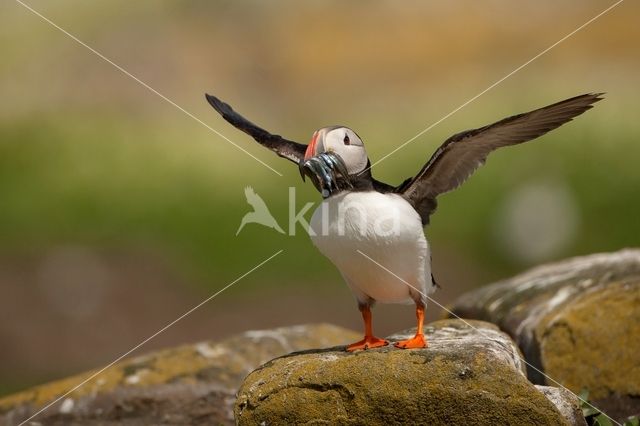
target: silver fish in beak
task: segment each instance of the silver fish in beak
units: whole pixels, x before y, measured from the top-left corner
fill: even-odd
[[[324,152],[299,162],[299,171],[304,182],[305,176],[309,177],[316,188],[322,194],[323,198],[327,198],[334,193],[346,187],[353,187],[345,164],[340,156],[332,152]]]

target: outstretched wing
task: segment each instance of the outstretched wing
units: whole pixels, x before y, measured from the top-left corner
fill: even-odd
[[[449,138],[442,144],[416,176],[400,185],[395,190],[411,203],[421,216],[423,224],[427,224],[430,216],[437,207],[436,196],[458,188],[477,168],[484,164],[489,153],[501,147],[519,144],[536,138],[566,123],[591,108],[594,103],[602,99],[602,93],[578,95],[577,96],[536,110],[506,118],[488,126],[459,133]]]
[[[289,160],[297,164],[304,158],[304,154],[307,146],[299,143],[282,138],[281,136],[272,134],[250,122],[231,108],[231,106],[212,95],[205,94],[207,100],[212,107],[228,122],[238,129],[246,133],[255,139],[260,144],[273,151],[280,156]]]

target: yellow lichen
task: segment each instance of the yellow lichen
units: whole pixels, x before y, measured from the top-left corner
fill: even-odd
[[[205,342],[194,345],[186,345],[159,351],[121,361],[102,371],[90,380],[83,384],[89,378],[101,370],[99,369],[38,386],[0,399],[0,414],[20,405],[27,404],[37,408],[47,404],[74,388],[80,386],[67,396],[74,398],[108,392],[119,386],[140,387],[179,381],[194,383],[198,380],[196,376],[208,370],[214,371],[207,378],[223,385],[235,387],[244,375],[264,361],[287,352],[280,343],[273,345],[270,339],[259,339],[255,340],[239,335],[218,343]],[[319,346],[321,342],[327,345],[344,344],[358,336],[349,330],[326,324],[320,324],[271,330],[270,334],[279,336],[279,339],[289,339],[289,346],[296,351]]]
[[[468,326],[457,319],[430,324],[427,329],[450,328],[457,329],[442,339],[455,339],[455,333],[460,333],[456,344],[440,344],[421,350],[400,350],[389,347],[350,354],[341,351],[294,354],[274,360],[249,375],[238,393],[236,418],[240,425],[321,423],[352,424],[567,424],[565,420],[550,401],[541,393],[504,357],[496,357],[493,351],[510,351],[489,339],[480,344],[476,341],[461,348],[462,334],[467,332]],[[475,327],[493,330],[495,326],[473,321]]]
[[[606,398],[609,394],[640,395],[640,321],[640,280],[632,279],[598,287],[579,295],[573,300],[546,315],[540,322],[536,330],[540,344],[541,359],[546,374],[563,384],[575,393],[587,388],[591,399]]]

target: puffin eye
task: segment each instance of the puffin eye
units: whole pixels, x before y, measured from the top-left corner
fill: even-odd
[[[346,145],[350,145],[350,141],[349,136],[345,134],[343,141],[344,144]]]

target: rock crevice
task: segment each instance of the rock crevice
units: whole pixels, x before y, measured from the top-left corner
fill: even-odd
[[[609,414],[619,419],[640,413],[640,302],[640,250],[628,249],[617,252],[584,256],[538,267],[512,278],[484,287],[460,297],[453,305],[453,312],[460,317],[488,320],[496,324],[516,341],[530,366],[526,371],[530,380],[538,385],[555,385],[561,383],[576,394],[586,389],[595,404]]]

